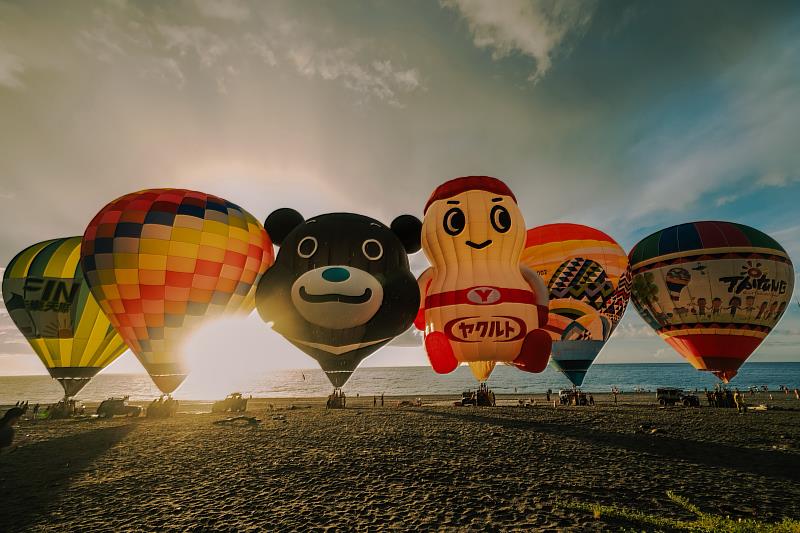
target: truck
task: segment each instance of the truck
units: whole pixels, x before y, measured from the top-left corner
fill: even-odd
[[[684,390],[676,388],[657,388],[657,400],[660,406],[673,406],[677,404],[681,404],[685,407],[699,407],[700,403],[699,398],[694,394],[685,392]]]
[[[141,415],[142,407],[127,404],[129,397],[127,396],[117,398],[111,397],[101,402],[97,408],[96,414],[101,418],[111,418],[115,416],[137,417]]]
[[[248,399],[243,397],[241,393],[235,392],[228,395],[224,400],[216,401],[212,406],[212,413],[233,412],[245,412],[247,408]]]

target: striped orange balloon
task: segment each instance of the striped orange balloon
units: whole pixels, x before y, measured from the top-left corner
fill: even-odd
[[[182,383],[188,372],[182,350],[183,340],[207,318],[228,313],[250,313],[254,307],[254,287],[259,277],[275,261],[272,244],[263,226],[250,214],[238,206],[221,198],[200,192],[180,189],[150,189],[126,195],[106,205],[89,224],[83,237],[81,260],[87,282],[99,304],[121,336],[136,355],[162,392],[171,393]]]

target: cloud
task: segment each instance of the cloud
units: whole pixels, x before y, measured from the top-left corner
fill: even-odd
[[[0,85],[12,89],[20,89],[25,86],[20,77],[25,69],[22,59],[18,56],[0,49]]]
[[[502,59],[516,52],[534,58],[536,67],[529,77],[529,81],[537,81],[548,72],[552,65],[553,57],[570,36],[582,33],[590,22],[595,6],[595,2],[520,0],[505,0],[498,2],[488,2],[481,0],[440,0],[443,6],[458,11],[468,24],[476,47],[491,49],[493,60]]]
[[[774,172],[763,175],[756,183],[759,187],[786,187],[796,182],[800,182],[800,173],[791,175],[784,173],[776,173]]]
[[[390,60],[377,60],[367,63],[359,59],[360,49],[355,46],[327,49],[319,48],[311,43],[305,43],[287,50],[287,56],[297,72],[308,78],[318,78],[328,81],[337,81],[347,88],[367,97],[375,97],[397,107],[402,107],[399,97],[402,93],[412,92],[420,87],[420,75],[416,69],[396,69]]]
[[[274,67],[278,65],[276,54],[272,46],[270,46],[268,37],[265,35],[258,35],[250,33],[245,35],[243,39],[244,44],[247,51],[257,56],[265,63],[271,67]]]
[[[178,88],[210,79],[221,94],[226,94],[232,80],[242,72],[250,78],[259,75],[258,66],[284,67],[308,79],[336,83],[359,95],[359,103],[372,99],[385,102],[396,107],[402,107],[402,96],[423,89],[420,72],[382,53],[374,42],[358,38],[352,38],[319,28],[306,20],[302,22],[289,15],[261,14],[264,20],[256,24],[250,23],[250,9],[243,3],[197,0],[198,11],[206,18],[198,20],[166,12],[148,16],[135,8],[107,10],[94,9],[91,28],[79,30],[77,41],[80,48],[99,61],[111,65],[128,63],[143,77],[171,82]],[[220,19],[241,22],[246,31],[234,31]],[[202,68],[199,72],[193,68],[198,63]]]
[[[241,22],[247,20],[250,16],[250,8],[245,4],[237,0],[195,0],[198,10],[203,16],[237,22]]]
[[[413,324],[410,328],[389,342],[387,346],[402,347],[419,347],[423,345],[423,332],[417,329]]]
[[[205,28],[197,26],[193,27],[168,25],[159,25],[158,29],[165,40],[166,50],[177,49],[180,55],[184,56],[193,53],[205,67],[212,67],[224,55],[229,51],[229,43]]]
[[[639,325],[628,322],[622,322],[615,330],[613,333],[613,338],[626,339],[639,339],[655,337],[656,335],[650,326],[643,324]]]

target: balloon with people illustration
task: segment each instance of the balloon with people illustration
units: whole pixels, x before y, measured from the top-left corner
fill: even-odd
[[[726,383],[735,376],[741,366],[773,329],[789,304],[794,284],[794,272],[792,262],[784,248],[770,236],[752,227],[729,222],[703,221],[677,225],[659,231],[647,237],[634,246],[629,255],[633,278],[632,299],[639,314],[658,334],[697,369],[711,372]]]

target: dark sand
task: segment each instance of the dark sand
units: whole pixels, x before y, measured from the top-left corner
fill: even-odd
[[[551,407],[538,395],[536,407],[521,408],[508,398],[497,408],[451,407],[453,398],[426,398],[423,407],[396,407],[397,399],[387,399],[386,407],[372,409],[372,398],[349,398],[347,410],[325,411],[323,399],[251,400],[248,413],[264,420],[260,427],[213,425],[223,415],[195,414],[210,407],[206,402],[182,402],[180,415],[171,420],[128,419],[21,422],[17,436],[30,435],[15,452],[0,456],[0,531],[244,530],[372,530],[395,529],[484,530],[488,529],[617,530],[626,524],[558,506],[561,500],[623,505],[678,518],[691,517],[664,497],[667,490],[673,490],[709,512],[775,521],[783,517],[800,518],[800,401],[776,394],[772,402],[764,394],[747,400],[782,408],[739,415],[735,409],[655,407],[655,394],[623,395],[617,407],[608,395],[595,395],[597,407]]]

